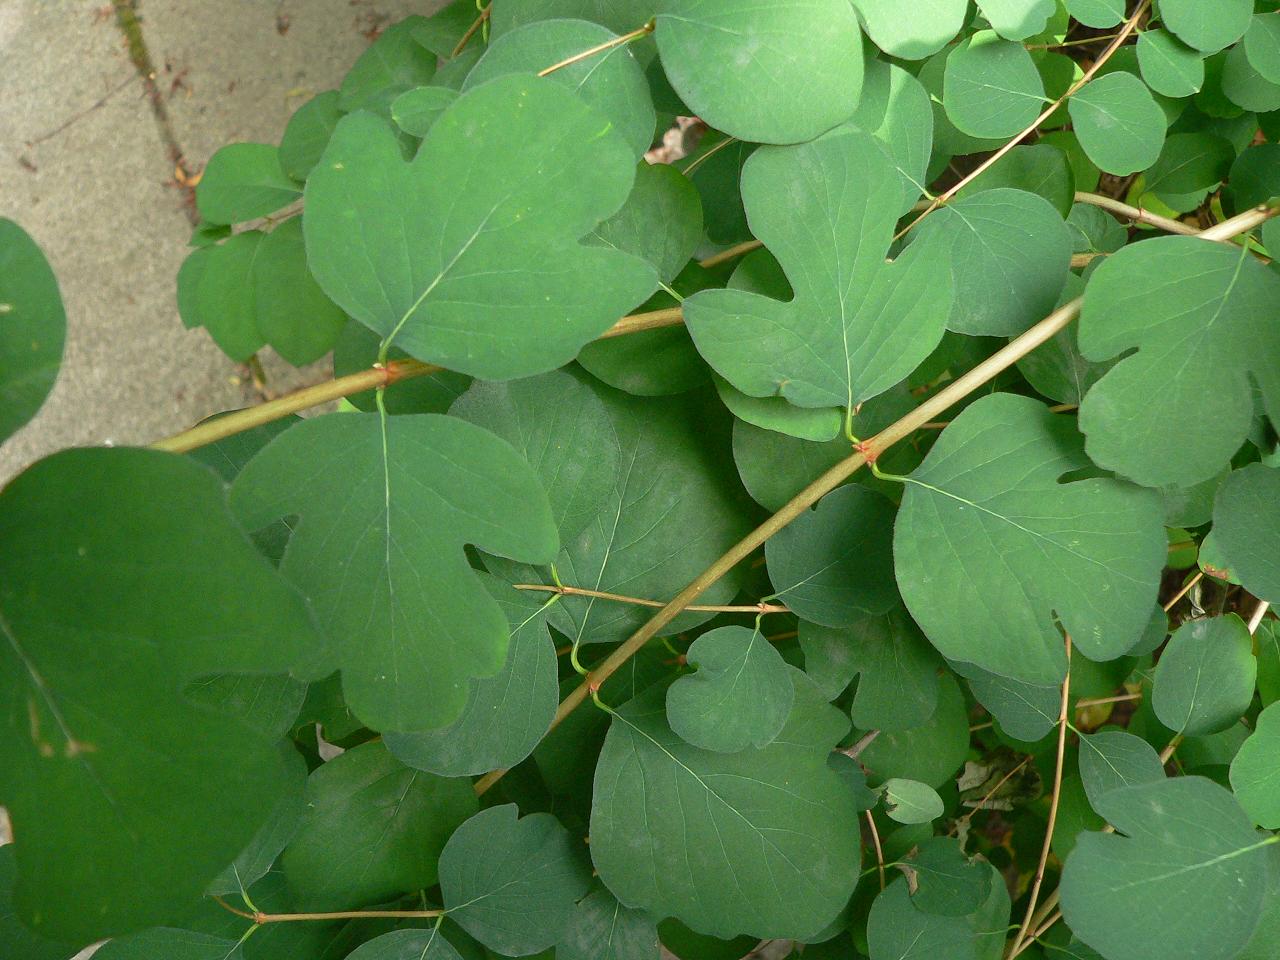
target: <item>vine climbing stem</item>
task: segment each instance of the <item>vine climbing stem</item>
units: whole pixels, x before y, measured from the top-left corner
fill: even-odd
[[[781,508],[709,566],[596,667],[560,704],[550,727],[554,729],[666,626],[716,582],[773,536],[860,469],[876,460],[888,449],[940,415],[1066,328],[1079,316],[1083,298],[1076,298],[1062,306],[875,436],[858,444],[853,453],[824,472]],[[1196,234],[1205,240],[1221,241],[1248,232],[1280,212],[1280,207],[1258,206]],[[487,792],[506,772],[497,769],[481,777],[474,786],[478,795]]]

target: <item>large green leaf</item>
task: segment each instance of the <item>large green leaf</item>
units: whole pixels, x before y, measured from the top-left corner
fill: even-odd
[[[17,870],[15,859],[15,846],[11,843],[0,846],[0,942],[5,945],[7,956],[15,960],[67,960],[76,954],[79,944],[75,946],[39,937],[23,924],[14,910],[12,899]]]
[[[504,610],[512,633],[504,670],[492,677],[471,681],[471,693],[461,716],[450,726],[414,733],[384,732],[384,742],[396,757],[410,766],[444,776],[461,777],[512,767],[529,756],[551,725],[558,703],[556,650],[546,627],[546,594],[517,590],[486,574],[484,584]]]
[[[1134,75],[1121,69],[1092,80],[1070,99],[1068,108],[1075,132],[1083,149],[1093,163],[1108,174],[1125,175],[1144,170],[1155,162],[1161,152],[1166,126],[1165,115],[1144,83]]]
[[[372,45],[360,56],[344,78],[340,87],[339,105],[344,112],[365,111],[385,112],[396,97],[407,90],[427,83],[435,73],[437,57],[414,39],[414,33],[426,25],[426,18],[419,16],[411,16],[386,28]]]
[[[1248,590],[1256,596],[1280,603],[1280,563],[1276,555],[1276,545],[1280,540],[1280,469],[1256,463],[1230,473],[1218,489],[1213,510],[1213,534],[1233,573]]]
[[[287,767],[269,738],[241,721],[183,699],[186,684],[207,674],[301,672],[308,677],[317,659],[318,642],[305,603],[279,577],[230,517],[222,485],[212,472],[183,457],[132,449],[87,449],[60,453],[31,467],[0,494],[0,659],[3,663],[0,709],[9,725],[0,750],[0,796],[21,838],[16,906],[25,921],[49,936],[84,942],[171,921],[199,897],[204,887],[249,842],[287,785]]]
[[[349,314],[419,359],[492,380],[525,376],[560,366],[654,290],[653,268],[627,253],[580,244],[579,240],[624,203],[635,173],[632,151],[608,121],[555,80],[511,74],[483,84],[463,95],[437,120],[412,161],[406,162],[393,129],[377,118],[361,112],[342,119],[307,186],[306,242],[311,270],[328,295]]]
[[[1043,31],[1049,17],[1053,15],[1057,7],[1056,0],[977,0],[977,5],[990,24],[999,35],[1010,40],[1024,40]]]
[[[1184,42],[1207,53],[1217,52],[1241,38],[1250,26],[1254,5],[1252,0],[1216,0],[1212,3],[1205,3],[1200,0],[1162,0],[1159,6],[1161,18],[1166,26]]]
[[[671,282],[687,264],[702,239],[703,225],[701,201],[696,189],[686,177],[671,165],[641,162],[637,168],[635,182],[626,203],[616,214],[596,227],[589,239],[640,257],[650,263],[664,282]],[[589,345],[587,349],[599,349],[612,345],[609,341]]]
[[[1142,77],[1153,91],[1169,97],[1187,97],[1199,92],[1203,86],[1205,77],[1203,54],[1185,45],[1168,31],[1156,29],[1142,32],[1139,37],[1136,52]]]
[[[853,0],[869,36],[886,54],[911,60],[920,60],[940,51],[959,31],[963,25],[969,5],[968,0],[924,0],[913,5],[910,16],[904,16],[902,8],[895,0]]]
[[[324,294],[307,267],[302,218],[295,217],[280,224],[262,240],[255,256],[252,271],[256,326],[262,336],[280,356],[295,366],[302,366],[318,360],[331,350],[348,319],[343,311]]]
[[[523,24],[546,19],[580,19],[603,25],[619,35],[642,26],[646,18],[652,16],[656,5],[654,0],[493,0],[491,16],[492,31],[497,36]]]
[[[1154,748],[1143,739],[1125,731],[1111,729],[1080,737],[1078,763],[1081,780],[1090,804],[1098,811],[1103,798],[1109,791],[1123,787],[1159,781],[1165,778],[1163,767]]]
[[[93,954],[101,960],[190,960],[241,960],[242,954],[236,940],[207,933],[182,929],[161,927],[150,929],[134,935],[111,940]]]
[[[754,397],[779,395],[802,407],[852,407],[903,380],[940,341],[952,300],[945,251],[934,244],[914,243],[891,265],[883,262],[900,208],[899,175],[876,139],[855,129],[843,128],[810,143],[789,147],[763,147],[751,156],[743,169],[743,194],[754,231],[784,267],[796,296],[788,303],[744,291],[703,291],[684,302],[686,322],[700,352],[733,386]]]
[[[1060,711],[1060,686],[1031,684],[992,673],[974,665],[953,661],[952,666],[960,676],[965,677],[976,700],[993,716],[1003,732],[1022,741],[1031,742],[1038,741],[1057,725]]]
[[[1107,28],[1115,26],[1123,20],[1125,15],[1125,0],[1065,0],[1065,6],[1072,17],[1084,25],[1096,28]]]
[[[655,37],[665,74],[682,101],[708,125],[746,142],[794,143],[811,139],[850,117],[857,105],[864,69],[861,32],[849,0],[791,0],[786,5],[761,4],[755,0],[658,0]]]
[[[882,731],[862,749],[858,759],[874,783],[895,777],[916,780],[936,788],[953,779],[956,772],[962,765],[969,748],[969,724],[965,700],[954,677],[945,673],[939,678],[935,709],[925,722],[901,729]]]
[[[847,721],[796,671],[795,703],[787,725],[771,745],[734,754],[707,752],[685,743],[667,727],[662,688],[653,689],[616,711],[596,772],[590,833],[592,858],[603,881],[623,903],[662,916],[675,916],[699,931],[726,938],[743,932],[760,937],[809,937],[833,921],[851,895],[861,865],[855,796],[846,780],[826,763],[830,749],[847,729]]]
[[[727,625],[704,633],[692,643],[685,657],[696,673],[677,679],[667,690],[666,708],[669,726],[685,741],[702,749],[722,753],[736,753],[751,747],[766,747],[784,727],[792,708],[794,693],[790,667],[758,629]]]
[[[1161,724],[1178,733],[1197,736],[1220,732],[1232,726],[1247,709],[1252,698],[1256,679],[1256,662],[1248,629],[1238,615],[1229,615],[1188,621],[1174,631],[1156,666],[1152,694],[1152,705]]]
[[[360,719],[376,729],[417,731],[454,722],[466,704],[469,679],[497,674],[506,660],[508,629],[504,614],[467,563],[463,548],[468,542],[495,554],[542,562],[552,557],[558,540],[546,498],[532,469],[506,442],[462,420],[434,415],[331,414],[299,423],[273,441],[247,465],[232,487],[232,502],[243,523],[252,530],[294,513],[300,517],[283,559],[282,571],[309,596],[320,620],[332,637],[347,703]]]
[[[266,343],[258,325],[254,278],[255,264],[267,235],[262,230],[250,230],[236,234],[217,246],[210,249],[201,266],[191,278],[196,284],[194,302],[194,320],[204,326],[213,340],[228,357],[237,362],[244,362]],[[187,261],[200,263],[194,255]]]
[[[296,110],[290,119],[282,136],[279,148],[279,165],[289,177],[299,182],[304,181],[319,161],[343,113],[338,105],[339,93],[335,90],[328,90],[316,95]]]
[[[33,240],[13,221],[0,217],[0,442],[6,439],[34,416],[52,388],[61,362],[66,331],[66,319],[56,279],[45,257]]]
[[[834,629],[802,621],[799,627],[799,642],[805,657],[805,670],[829,699],[835,699],[857,675],[858,685],[850,707],[853,724],[862,729],[896,730],[918,726],[926,722],[936,710],[940,659],[901,606],[884,615],[862,617],[846,628]]]
[[[768,573],[779,597],[802,619],[832,627],[847,627],[869,614],[884,614],[898,604],[898,595],[893,583],[893,564],[890,546],[894,512],[892,503],[882,495],[854,483],[834,490],[767,541],[765,551]]]
[[[911,891],[912,903],[920,910],[928,914],[943,916],[968,916],[989,899],[992,881],[997,875],[986,862],[965,855],[962,843],[950,837],[933,837],[920,844],[912,858],[899,865],[915,883]]]
[[[949,119],[961,131],[974,137],[1001,138],[1012,136],[1027,127],[1041,111],[1046,100],[1043,82],[1029,53],[1021,44],[1002,39],[991,31],[980,31],[961,43],[947,58],[943,102]]]
[[[623,44],[568,65],[550,75],[610,120],[632,149],[635,158],[639,158],[649,147],[655,136],[656,117],[644,74],[627,45]],[[617,38],[613,32],[599,25],[580,20],[545,20],[531,23],[496,37],[464,81],[463,93],[492,79],[514,73],[535,73]]]
[[[1237,800],[1256,824],[1269,829],[1280,827],[1280,708],[1273,704],[1259,714],[1254,731],[1240,748],[1230,766],[1230,781]]]
[[[1065,866],[1060,887],[1063,916],[1074,933],[1109,960],[1149,958],[1164,960],[1230,960],[1242,950],[1256,925],[1269,884],[1269,869],[1264,848],[1276,838],[1260,836],[1229,792],[1206,778],[1187,776],[1116,789],[1098,799],[1099,810],[1121,835],[1086,833],[1080,836]]]
[[[1088,437],[1087,450],[1093,461],[1145,485],[1189,486],[1219,474],[1247,436],[1254,413],[1250,376],[1261,390],[1263,404],[1273,417],[1280,416],[1280,335],[1256,321],[1280,302],[1280,276],[1252,259],[1245,249],[1184,237],[1163,237],[1128,246],[1107,259],[1093,274],[1086,290],[1078,336],[1081,352],[1090,360],[1105,360],[1131,351],[1089,391],[1080,408],[1080,427]]]
[[[368,743],[346,751],[312,772],[306,788],[307,810],[299,831],[283,853],[283,868],[299,909],[306,911],[346,910],[367,904],[383,902],[436,884],[437,860],[452,832],[477,810],[477,800],[469,780],[446,779],[405,766],[380,743]]]
[[[1011,336],[1019,334],[1054,309],[1068,277],[1071,258],[1071,238],[1063,218],[1046,199],[1020,189],[998,188],[963,198],[938,209],[921,226],[916,243],[937,243],[949,249],[954,299],[947,327],[955,332],[982,336]]]
[[[902,181],[903,197],[900,213],[906,214],[924,192],[933,141],[933,115],[928,93],[917,79],[901,67],[878,60],[868,61],[862,97],[851,121],[878,139],[885,145]]]
[[[450,839],[440,858],[440,886],[449,917],[489,948],[504,955],[523,956],[544,950],[558,942],[575,903],[589,889],[590,873],[580,843],[549,814],[539,812],[519,819],[514,803],[482,810],[461,826]]]
[[[1254,16],[1244,37],[1243,46],[1252,67],[1264,78],[1273,83],[1280,83],[1280,13],[1272,12],[1258,14]]]
[[[750,517],[744,509],[745,498],[733,476],[723,413],[705,393],[643,401],[603,388],[598,388],[612,417],[622,452],[622,468],[613,491],[600,502],[601,510],[576,536],[567,539],[555,561],[560,582],[573,586],[652,600],[667,600],[749,531]],[[576,643],[619,642],[649,619],[653,610],[640,606],[587,597],[566,596],[550,610],[550,623]],[[513,582],[552,583],[551,571],[494,562],[490,568]],[[729,603],[740,588],[740,573],[730,575],[704,594],[702,603]],[[674,634],[709,620],[709,613],[685,613],[668,628]]]
[[[895,531],[894,547],[898,585],[910,611],[927,636],[945,656],[973,663],[991,672],[1030,683],[1059,683],[1066,669],[1065,649],[1055,617],[1086,656],[1101,660],[1117,658],[1135,644],[1147,626],[1167,553],[1159,496],[1110,478],[1059,482],[1064,474],[1089,466],[1073,424],[1030,398],[998,393],[973,403],[944,431],[920,468],[909,476]]]

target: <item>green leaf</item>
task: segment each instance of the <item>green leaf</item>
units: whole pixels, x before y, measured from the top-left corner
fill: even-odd
[[[981,177],[959,192],[958,197],[963,198],[994,189],[1008,187],[1039,195],[1048,201],[1063,218],[1072,211],[1075,191],[1074,176],[1066,151],[1057,145],[1042,142],[1037,144],[1014,147],[983,173]]]
[[[1250,63],[1255,71],[1263,78],[1273,83],[1280,83],[1280,11],[1255,15],[1244,37],[1243,47]]]
[[[1017,367],[1034,389],[1045,397],[1058,403],[1079,405],[1092,386],[1097,383],[1114,364],[1113,362],[1091,362],[1082,355],[1077,342],[1077,332],[1073,326],[1061,331],[1039,348],[1018,361]]]
[[[599,224],[590,236],[590,240],[637,256],[651,264],[662,281],[670,283],[687,264],[702,238],[703,224],[701,200],[692,183],[673,166],[666,164],[651,164],[642,161],[637,167],[634,185],[625,205],[613,216]]]
[[[483,428],[511,444],[529,463],[546,493],[562,542],[567,542],[596,519],[619,477],[621,452],[614,425],[604,404],[587,383],[563,371],[555,371],[538,377],[505,383],[476,382],[452,405],[451,414]]]
[[[367,743],[347,751],[312,772],[306,787],[307,811],[298,833],[286,848],[282,863],[299,909],[306,911],[347,910],[367,904],[384,902],[437,883],[437,860],[451,834],[478,809],[475,794],[467,779],[444,779],[403,765],[380,743]]]
[[[471,681],[471,692],[461,716],[450,726],[416,733],[385,732],[383,739],[391,753],[407,765],[443,776],[461,777],[512,767],[527,758],[549,729],[558,704],[557,658],[546,624],[546,594],[516,590],[487,574],[484,585],[503,608],[512,634],[504,670],[493,677]]]
[[[476,21],[479,13],[473,0],[447,0],[443,5],[433,4],[437,9],[423,22],[418,23],[412,30],[412,36],[419,44],[446,61],[451,59],[454,51]],[[472,31],[472,38],[486,39],[481,31]]]
[[[1081,735],[1078,761],[1080,777],[1090,805],[1100,811],[1104,796],[1111,791],[1120,788],[1165,780],[1164,769],[1154,748],[1144,740],[1128,732],[1112,729],[1089,735]]]
[[[183,457],[134,449],[82,449],[57,454],[28,469],[0,493],[0,632],[4,633],[2,712],[10,726],[0,750],[0,796],[21,836],[16,911],[41,935],[85,942],[171,921],[200,896],[205,885],[249,842],[287,785],[287,769],[271,740],[237,719],[189,704],[181,693],[191,680],[214,673],[310,673],[319,646],[308,610],[231,520],[222,485],[212,472]]]
[[[622,469],[613,491],[601,501],[598,516],[575,536],[566,540],[555,562],[562,583],[632,597],[663,599],[673,595],[748,532],[749,518],[742,508],[745,498],[732,475],[725,424],[717,418],[706,394],[688,394],[675,398],[641,401],[604,388],[597,388],[612,418],[622,452]],[[551,624],[575,643],[620,642],[649,619],[651,609],[592,598],[566,596],[551,609]],[[550,572],[498,563],[489,567],[512,582],[552,583]],[[702,595],[702,603],[728,604],[739,590],[740,575],[731,575]],[[684,613],[668,629],[674,634],[707,621],[709,613]]]
[[[294,112],[285,128],[278,151],[279,164],[284,173],[293,180],[299,182],[305,181],[320,159],[343,113],[338,105],[339,93],[335,90],[328,90],[314,96]]]
[[[894,821],[905,824],[915,824],[931,822],[942,816],[945,808],[942,799],[932,787],[917,781],[898,778],[889,778],[882,787],[886,814]]]
[[[425,413],[446,413],[457,398],[467,390],[473,379],[444,369],[427,375],[416,377],[393,384],[383,395],[383,403],[388,414]],[[353,319],[342,330],[334,346],[334,375],[338,377],[367,370],[378,361],[380,341],[376,334]],[[359,410],[370,412],[377,410],[376,391],[372,389],[348,397],[347,401]],[[387,352],[388,359],[405,359],[408,355],[394,347]]]
[[[859,13],[868,35],[879,48],[889,55],[909,60],[921,60],[942,50],[957,34],[964,24],[969,5],[967,0],[924,0],[914,5],[910,16],[903,16],[901,6],[892,0],[853,0],[853,4]]]
[[[1206,53],[1214,53],[1232,44],[1246,33],[1251,23],[1254,6],[1252,0],[1217,0],[1209,5],[1199,0],[1162,0],[1159,10],[1165,26],[1187,44]]]
[[[1193,194],[1200,196],[1216,186],[1228,176],[1236,153],[1226,138],[1207,133],[1180,133],[1167,137],[1157,162],[1145,174],[1145,189],[1159,197]]]
[[[671,729],[685,741],[701,749],[722,753],[736,753],[751,747],[765,747],[774,740],[786,723],[792,707],[794,694],[790,669],[776,649],[757,630],[739,626],[724,626],[700,635],[688,649],[686,659],[696,672],[679,678],[668,688],[666,702],[667,719]]]
[[[1280,469],[1256,463],[1230,473],[1218,489],[1213,512],[1213,530],[1218,546],[1225,555],[1232,571],[1249,591],[1256,596],[1280,602],[1280,565],[1275,556],[1274,546],[1280,534]]]
[[[1230,782],[1236,798],[1255,824],[1270,829],[1280,828],[1280,708],[1273,705],[1259,713],[1254,731],[1240,748],[1230,766]]]
[[[137,934],[109,941],[93,954],[101,960],[208,960],[241,960],[242,955],[237,940],[196,931],[172,928],[154,928]]]
[[[1161,724],[1178,733],[1194,736],[1216,733],[1231,727],[1249,707],[1256,680],[1256,663],[1252,649],[1252,637],[1242,620],[1234,614],[1190,621],[1175,630],[1156,665],[1151,703]]]
[[[1089,27],[1103,29],[1115,26],[1125,18],[1125,0],[1066,0],[1066,8],[1072,18]]]
[[[982,867],[993,875],[985,900],[979,908],[966,916],[958,917],[925,913],[913,903],[905,879],[897,880],[876,897],[867,920],[867,938],[870,960],[912,960],[916,958],[945,957],[949,960],[998,960],[1003,951],[1010,914],[1009,896],[1004,884],[989,864]]]
[[[743,169],[743,194],[755,233],[782,265],[796,294],[788,303],[744,291],[703,291],[684,301],[685,321],[700,352],[725,379],[751,397],[779,395],[802,407],[852,407],[903,380],[940,342],[952,295],[943,264],[945,251],[933,245],[915,243],[891,265],[883,262],[899,214],[899,176],[876,139],[855,129],[842,128],[815,141],[792,147],[763,147],[754,153]]]
[[[955,678],[945,673],[939,678],[936,708],[926,722],[904,729],[882,731],[859,753],[859,760],[873,778],[881,781],[895,777],[916,780],[937,788],[948,782],[963,763],[969,747],[969,724],[965,702]]]
[[[319,359],[331,350],[347,320],[346,314],[324,294],[307,267],[302,217],[295,217],[280,224],[260,242],[252,267],[253,296],[258,331],[280,356],[295,366],[303,366]]]
[[[844,416],[839,408],[807,408],[794,406],[781,397],[753,397],[743,393],[717,375],[711,374],[718,395],[725,406],[738,419],[754,426],[807,441],[824,442],[836,439],[841,432]],[[848,441],[841,439],[843,448],[848,450]]]
[[[1041,739],[1058,724],[1060,709],[1060,686],[1030,684],[992,673],[974,665],[953,662],[952,666],[958,674],[965,677],[976,700],[990,712],[1005,733],[1019,740],[1032,743]]]
[[[300,753],[286,740],[278,746],[288,768],[287,784],[258,831],[236,857],[205,889],[206,895],[228,895],[237,896],[268,873],[280,854],[296,834],[306,811],[305,787],[307,780],[306,765]]]
[[[855,797],[844,777],[826,763],[830,749],[847,730],[847,721],[796,671],[795,703],[785,728],[769,746],[733,754],[712,753],[686,744],[667,727],[661,687],[652,690],[616,711],[596,771],[590,831],[592,857],[600,877],[622,902],[659,916],[674,916],[698,930],[726,938],[743,932],[758,937],[809,937],[835,919],[851,895],[861,866]]]
[[[1020,333],[1053,310],[1069,274],[1072,240],[1061,215],[1044,198],[1022,190],[1002,188],[982,192],[945,205],[925,219],[914,242],[944,247],[950,251],[952,281],[955,297],[947,326],[955,332],[983,336],[1012,336]],[[1000,290],[1000,296],[989,296],[992,290]]]
[[[765,542],[766,565],[777,596],[803,619],[831,627],[847,627],[865,615],[886,613],[899,603],[894,586],[890,542],[894,511],[890,500],[860,485],[849,484],[830,493]]]
[[[1089,466],[1073,424],[1030,398],[1000,393],[973,402],[945,429],[920,468],[909,477],[896,524],[894,546],[897,580],[909,610],[932,643],[947,657],[966,661],[1003,676],[1040,685],[1059,683],[1066,670],[1065,651],[1055,616],[1085,656],[1102,661],[1125,654],[1146,629],[1167,553],[1159,497],[1111,478],[1059,482],[1065,474]]]
[[[11,843],[0,846],[0,943],[4,944],[11,960],[67,960],[75,955],[78,947],[38,937],[21,921],[13,906],[13,890],[17,873],[15,858],[15,846]]]
[[[924,192],[933,142],[933,115],[929,95],[921,83],[900,66],[872,59],[868,63],[861,100],[850,121],[883,142],[902,181],[903,197],[899,213],[906,214]]]
[[[358,59],[342,81],[338,105],[343,112],[369,111],[385,113],[394,99],[407,90],[427,84],[435,73],[437,57],[414,39],[414,32],[427,24],[426,17],[410,16],[386,28],[377,39]]]
[[[976,0],[983,15],[999,35],[1009,40],[1021,41],[1043,31],[1049,18],[1054,14],[1057,7],[1056,0]]]
[[[1144,170],[1156,162],[1163,144],[1166,127],[1165,115],[1144,83],[1131,73],[1119,70],[1094,79],[1071,98],[1068,107],[1076,135],[1089,159],[1105,172],[1120,176]]]
[[[1202,54],[1178,40],[1174,35],[1164,30],[1156,29],[1142,32],[1139,36],[1136,51],[1142,78],[1154,92],[1171,97],[1187,97],[1199,92],[1203,88],[1205,77],[1205,66]]]
[[[549,75],[555,81],[577,94],[581,100],[607,118],[632,149],[633,158],[639,159],[654,141],[656,118],[647,82],[628,45],[622,44],[566,66]],[[581,20],[545,20],[528,24],[503,34],[493,40],[464,83],[463,93],[487,81],[514,73],[534,73],[615,39],[617,35],[604,27]]]
[[[396,125],[406,133],[421,138],[426,137],[436,121],[458,98],[459,92],[447,87],[437,86],[422,86],[407,91],[399,95],[391,104],[391,116]]]
[[[449,917],[489,948],[504,955],[522,956],[543,951],[557,942],[577,901],[590,886],[590,871],[579,851],[583,846],[549,814],[535,813],[519,819],[516,805],[512,804],[484,809],[461,826],[450,839],[440,859],[440,885]]]
[[[232,224],[256,219],[279,210],[301,197],[301,188],[285,174],[275,145],[256,143],[233,143],[219,149],[210,159],[196,188],[196,203],[201,217],[206,221],[218,224]]]
[[[1269,81],[1256,71],[1250,62],[1243,44],[1237,44],[1227,52],[1221,79],[1222,91],[1232,102],[1246,110],[1261,112],[1268,112],[1280,109],[1280,84]]]
[[[500,35],[523,24],[541,20],[566,18],[584,20],[602,25],[619,34],[641,27],[646,16],[652,16],[654,4],[651,0],[495,0],[491,15],[492,33]]]
[[[1110,257],[1093,273],[1086,291],[1078,335],[1083,356],[1096,362],[1130,352],[1090,390],[1080,408],[1080,426],[1088,438],[1088,455],[1099,465],[1149,486],[1190,486],[1219,474],[1246,437],[1254,413],[1250,373],[1262,391],[1263,406],[1280,415],[1280,340],[1256,323],[1280,298],[1280,277],[1248,256],[1247,250],[1187,237],[1162,237],[1127,247]]]
[[[507,443],[462,420],[429,414],[382,418],[372,414],[333,414],[303,421],[273,441],[247,465],[232,487],[233,506],[248,530],[294,513],[300,516],[280,569],[310,597],[319,620],[331,634],[347,701],[356,716],[374,729],[417,731],[453,723],[465,708],[469,680],[497,674],[506,660],[508,630],[505,615],[467,564],[462,546],[468,543],[495,554],[543,562],[555,554],[557,536],[546,498],[532,469]]]
[[[910,876],[915,875],[911,899],[913,906],[927,914],[943,916],[966,916],[975,912],[989,897],[994,872],[987,863],[966,856],[958,840],[948,837],[933,837],[920,844],[914,856],[899,865]]]
[[[1265,849],[1275,838],[1261,838],[1229,792],[1211,781],[1194,775],[1111,790],[1099,800],[1100,812],[1122,835],[1083,833],[1066,863],[1060,886],[1063,918],[1079,938],[1110,959],[1156,956],[1170,960],[1230,960],[1242,950],[1257,922],[1270,879]]]
[[[430,929],[412,929],[396,930],[377,937],[362,944],[347,956],[347,960],[462,960],[462,956],[439,931],[438,926]]]
[[[359,113],[344,118],[307,185],[306,243],[311,270],[328,295],[352,316],[419,359],[488,379],[510,379],[559,367],[645,297],[656,285],[652,268],[630,255],[581,244],[578,240],[622,205],[631,187],[635,163],[628,147],[606,120],[554,80],[512,74],[482,85],[461,96],[435,123],[412,161],[404,162],[394,130],[376,117]]]
[[[11,220],[0,218],[0,442],[8,438],[35,415],[52,388],[61,362],[66,332],[66,318],[56,279],[47,260],[30,236]]]
[[[682,101],[711,127],[748,142],[793,143],[809,140],[847,119],[856,108],[863,80],[864,58],[858,20],[848,0],[795,0],[785,6],[762,5],[752,0],[664,0],[657,12],[655,37],[665,74]]]
[[[266,234],[258,229],[236,234],[218,246],[211,248],[197,277],[195,316],[223,352],[235,362],[244,362],[265,344],[265,339],[258,327],[255,285],[253,281],[256,263]]]
[[[556,949],[557,960],[653,960],[658,957],[659,943],[657,928],[653,920],[642,911],[623,906],[607,889],[599,888],[577,904],[570,918],[568,926]]]
[[[1229,196],[1235,209],[1242,211],[1254,206],[1268,203],[1274,198],[1280,196],[1280,144],[1268,143],[1249,147],[1242,151],[1231,166]],[[1268,231],[1274,229],[1274,221],[1269,220],[1263,225],[1262,232],[1263,239],[1270,249],[1280,249]]]
[[[974,137],[1003,138],[1019,133],[1037,117],[1046,101],[1042,80],[1029,53],[1021,44],[1002,39],[991,31],[979,31],[959,45],[947,58],[943,102],[949,119],[961,131]]]
[[[926,722],[936,711],[940,660],[900,605],[885,615],[861,617],[847,628],[833,629],[802,621],[799,626],[799,642],[805,656],[805,670],[828,699],[838,698],[856,675],[860,679],[850,708],[854,725],[863,729],[895,730],[916,727]]]

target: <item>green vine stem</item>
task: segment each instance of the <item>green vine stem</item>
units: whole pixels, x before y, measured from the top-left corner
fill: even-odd
[[[707,568],[620,646],[560,703],[550,729],[554,728],[698,597],[766,541],[863,466],[878,459],[886,450],[941,414],[1068,327],[1078,316],[1084,298],[1076,298],[1059,308],[981,363],[937,392],[925,402],[875,436],[859,444],[854,453],[827,470],[779,510]],[[1222,241],[1246,233],[1280,212],[1280,207],[1258,206],[1196,234],[1205,240]],[[493,770],[475,782],[476,793],[483,794],[504,775],[506,770]]]
[[[549,592],[561,596],[579,596],[662,609],[666,604],[662,601],[635,597],[583,588],[556,584],[534,584],[520,583],[513,585],[516,590]],[[735,613],[746,613],[759,615],[792,612],[784,605],[762,602],[754,604],[730,605],[689,605],[686,610],[692,612]]]

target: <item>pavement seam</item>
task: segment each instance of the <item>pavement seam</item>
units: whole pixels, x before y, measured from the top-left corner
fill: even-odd
[[[117,25],[125,39],[129,58],[142,81],[162,141],[174,166],[174,180],[183,197],[183,210],[188,220],[195,226],[201,221],[196,207],[193,175],[187,164],[184,153],[177,139],[170,116],[156,80],[158,74],[143,35],[142,25],[138,13],[138,0],[112,0],[115,11]]]

